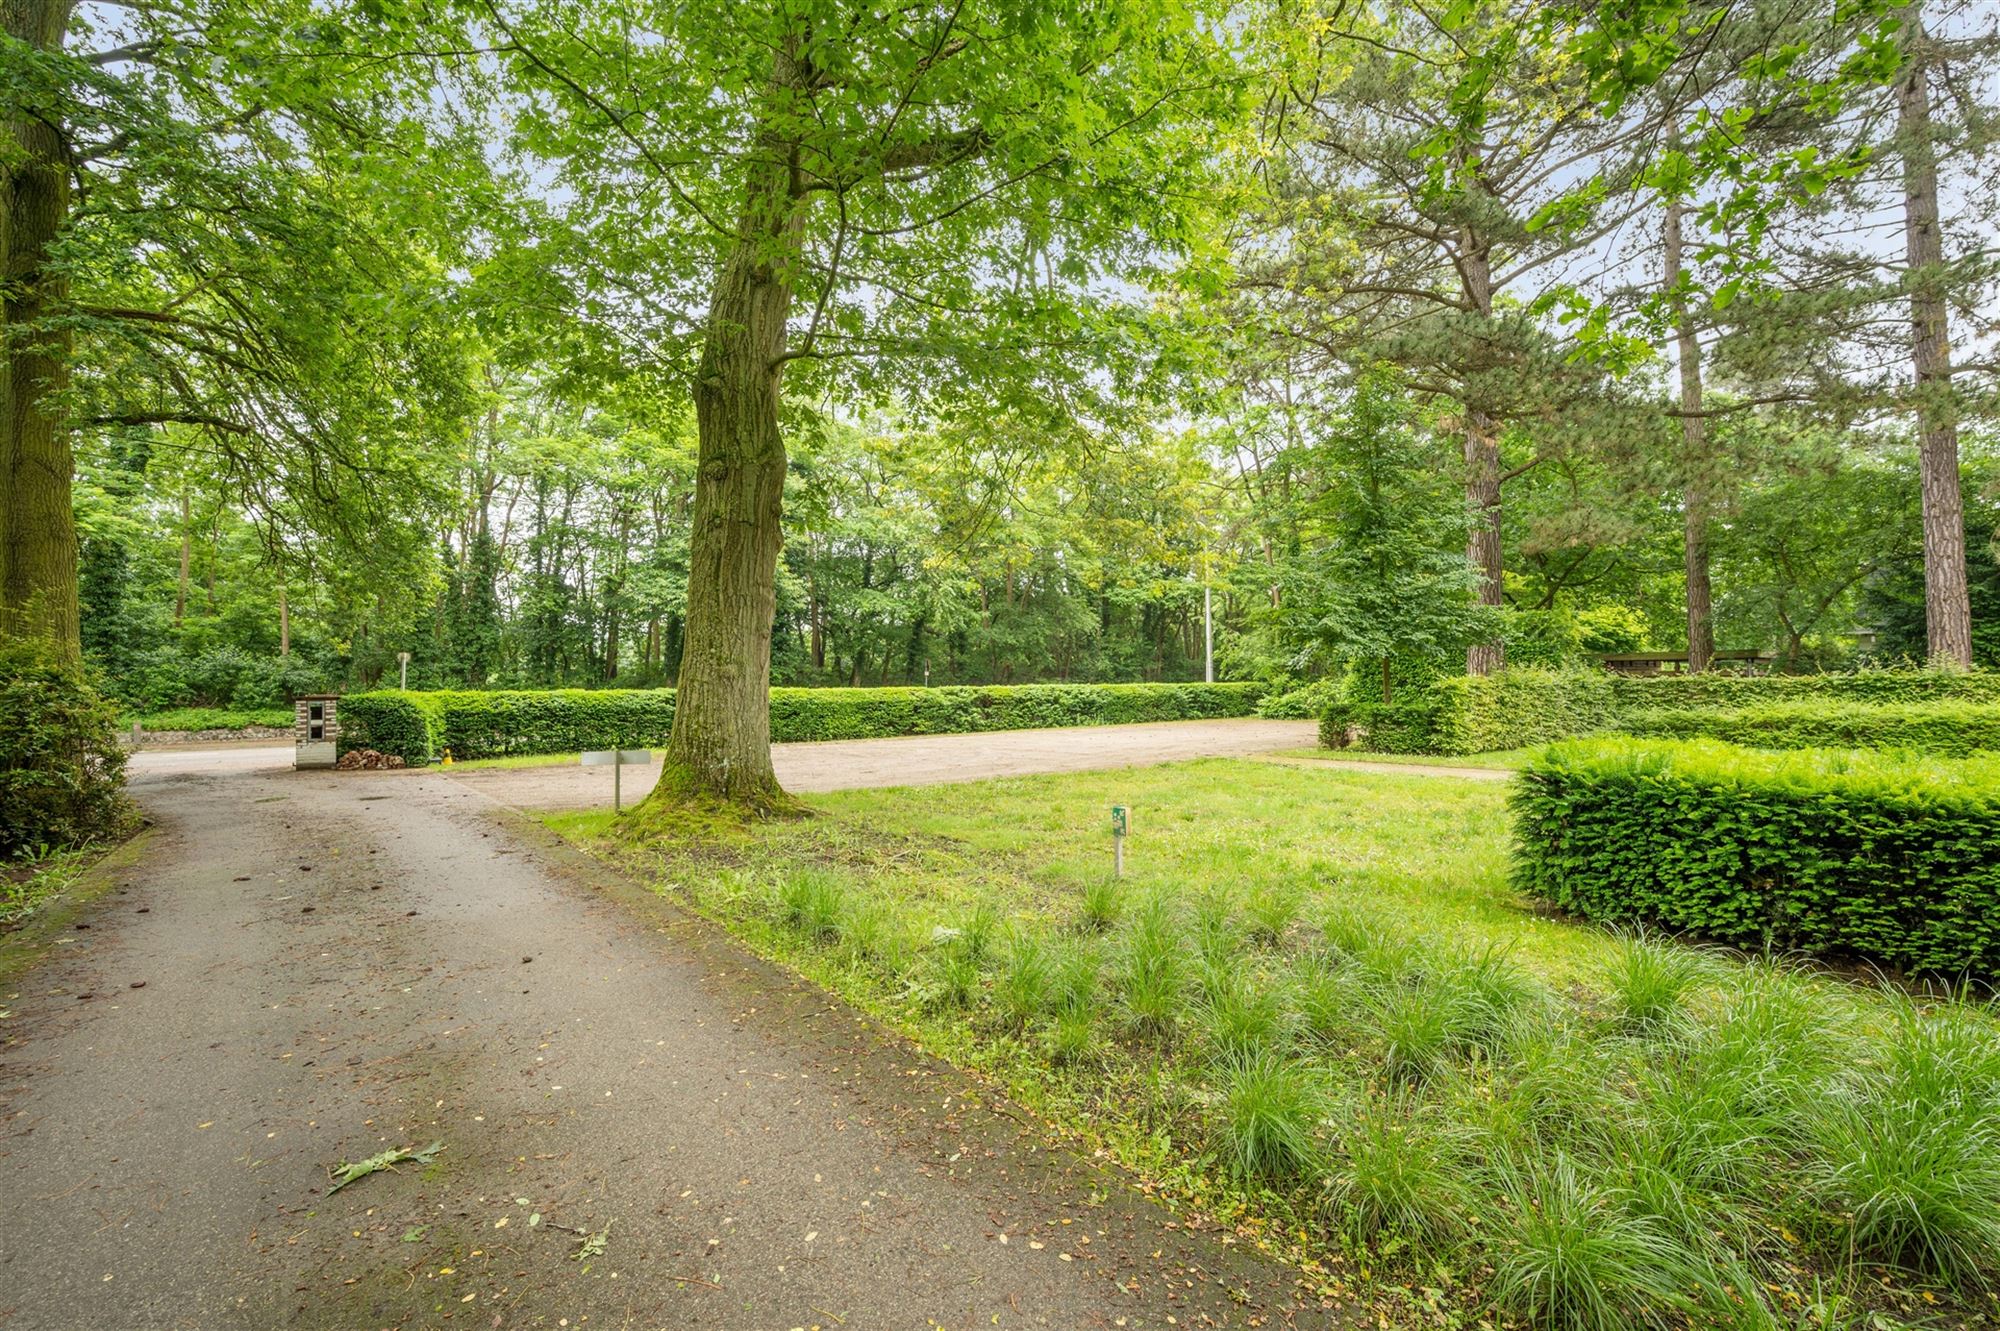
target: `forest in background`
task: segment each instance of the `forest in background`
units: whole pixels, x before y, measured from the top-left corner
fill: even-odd
[[[1211,605],[1217,677],[1357,686],[1618,651],[1764,652],[1787,671],[1912,658],[1964,667],[1996,658],[1992,144],[2000,34],[1980,4],[1645,1],[1622,10],[1513,3],[1140,3],[867,11],[789,0],[747,18],[547,2],[458,10],[209,0],[184,13],[31,0],[7,19],[8,389],[0,619],[84,658],[123,709],[271,705],[301,691],[376,686],[407,652],[412,686],[681,685],[689,779],[767,788],[757,689],[781,685],[1199,679]]]
[[[1212,590],[1218,677],[1281,681],[1338,672],[1376,607],[1341,601],[1361,590],[1337,559],[1414,540],[1451,581],[1465,541],[1454,449],[1388,373],[1375,378],[1365,412],[1250,407],[1207,429],[1157,430],[1057,454],[1004,447],[975,426],[957,437],[872,419],[827,423],[793,449],[772,680],[784,685],[1075,682],[1201,679],[1204,582]],[[412,687],[671,685],[678,665],[693,479],[692,422],[666,431],[555,403],[525,386],[494,387],[463,448],[425,478],[429,503],[352,560],[328,558],[266,521],[196,445],[91,451],[78,488],[84,649],[129,709],[281,706],[301,692],[392,684],[407,649]],[[1924,658],[1921,528],[1913,451],[1907,438],[1822,428],[1798,437],[1747,414],[1729,502],[1711,538],[1719,647],[1772,650],[1785,670]],[[1509,484],[1506,633],[1511,661],[1552,665],[1594,653],[1685,649],[1680,496],[1622,458],[1567,452]],[[1966,459],[1976,661],[2000,666],[2000,567],[1993,554],[1995,476],[1976,437]],[[1395,487],[1393,510],[1360,491],[1369,483]],[[1428,657],[1441,669],[1454,646],[1449,637]],[[1399,555],[1385,588],[1411,567]]]

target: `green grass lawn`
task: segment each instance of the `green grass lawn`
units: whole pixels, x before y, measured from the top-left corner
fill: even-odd
[[[1105,1148],[1185,1211],[1235,1229],[1295,1263],[1330,1304],[1357,1304],[1398,1324],[1583,1328],[1999,1325],[2000,1025],[1978,1004],[1916,1000],[1835,977],[1551,919],[1508,888],[1504,785],[1213,759],[1176,766],[809,797],[817,818],[635,846],[602,814],[552,816],[553,828],[612,857],[955,1062],[981,1070],[1085,1146]],[[1111,881],[1110,804],[1132,808],[1126,878]]]
[[[1530,748],[1499,751],[1471,755],[1443,756],[1385,753],[1378,753],[1357,749],[1330,750],[1324,747],[1284,751],[1277,756],[1318,760],[1334,763],[1346,761],[1405,765],[1517,770],[1538,750]]]
[[[491,768],[524,768],[566,764],[575,765],[581,756],[576,752],[569,753],[518,755],[454,762],[454,770],[473,770]]]

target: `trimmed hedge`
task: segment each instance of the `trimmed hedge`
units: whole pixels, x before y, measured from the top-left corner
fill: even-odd
[[[2000,671],[1875,670],[1802,676],[1682,675],[1627,677],[1596,669],[1555,671],[1514,667],[1487,677],[1442,677],[1386,706],[1364,699],[1334,703],[1322,713],[1321,744],[1330,748],[1345,747],[1352,732],[1366,731],[1368,748],[1383,752],[1446,755],[1478,753],[1611,731],[1666,737],[1710,737],[1766,747],[1903,747],[1957,756],[2000,746],[2000,721],[1988,717],[1986,707],[2000,708]]]
[[[1511,798],[1515,837],[1513,879],[1519,890],[1587,919],[1663,926],[1740,946],[1859,958],[1919,973],[2000,975],[2000,759],[1946,760],[1818,750],[1766,753],[1709,741],[1679,742],[1601,739],[1552,746],[1522,769]]]
[[[850,689],[773,688],[770,705],[774,741],[847,739],[1244,716],[1252,714],[1265,686],[1250,684],[1142,684]],[[342,697],[338,709],[340,751],[366,747],[399,755],[412,765],[434,761],[447,747],[458,760],[665,743],[672,729],[673,690],[616,690],[373,692]]]
[[[1965,757],[1981,751],[2000,750],[2000,705],[1961,701],[1873,704],[1818,700],[1778,702],[1756,707],[1729,710],[1681,709],[1640,710],[1624,714],[1617,728],[1631,735],[1670,738],[1708,738],[1768,749],[1831,748],[1899,748],[1949,757]]]
[[[1366,729],[1368,747],[1378,752],[1459,755],[1517,748],[1611,728],[1617,719],[1610,674],[1600,670],[1556,670],[1509,668],[1488,676],[1447,676],[1390,704],[1352,702],[1329,709],[1321,723],[1321,741],[1328,747],[1345,747],[1350,729]]]
[[[1614,700],[1621,711],[1693,708],[1727,710],[1810,699],[1878,704],[1958,701],[2000,703],[2000,671],[1957,672],[1914,669],[1871,669],[1851,672],[1798,675],[1739,675],[1713,672],[1645,677],[1612,676]]]

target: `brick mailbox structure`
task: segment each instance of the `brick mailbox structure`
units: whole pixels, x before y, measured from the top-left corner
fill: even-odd
[[[336,765],[339,727],[337,717],[337,695],[306,695],[295,700],[295,769],[332,768]]]

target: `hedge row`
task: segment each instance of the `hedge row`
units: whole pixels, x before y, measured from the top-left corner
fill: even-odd
[[[1834,748],[1906,749],[1948,757],[1965,757],[1981,751],[2000,750],[2000,705],[1961,701],[1873,704],[1818,700],[1799,700],[1728,710],[1689,708],[1632,711],[1622,716],[1617,729],[1630,735],[1669,738],[1707,738],[1767,749]]]
[[[1946,760],[1815,750],[1771,754],[1717,743],[1599,739],[1553,746],[1524,767],[1511,795],[1515,836],[1514,881],[1521,890],[1587,919],[1667,927],[1740,946],[1863,959],[1919,973],[2000,975],[2000,759]]]
[[[781,742],[970,732],[1251,715],[1264,687],[1258,684],[1124,684],[860,689],[772,689],[770,703],[772,738]],[[399,755],[412,765],[433,761],[447,749],[458,759],[564,752],[627,745],[664,745],[672,729],[673,690],[616,690],[376,692],[344,696],[338,706],[341,751],[365,747]]]
[[[2000,703],[2000,672],[1980,671],[1965,672],[1916,669],[1873,669],[1850,672],[1801,675],[1740,675],[1714,672],[1644,677],[1611,676],[1614,700],[1621,711],[1697,708],[1727,710],[1809,699],[1875,704],[1957,701]]]
[[[1321,721],[1321,740],[1328,747],[1342,747],[1363,730],[1368,748],[1381,752],[1457,755],[1512,749],[1612,728],[1617,718],[1610,674],[1600,670],[1552,670],[1516,667],[1487,676],[1447,676],[1390,704],[1356,701],[1331,708]]]
[[[1331,704],[1322,714],[1321,741],[1336,749],[1363,737],[1368,748],[1383,752],[1448,755],[1477,753],[1612,731],[1669,737],[1711,737],[1767,747],[1901,746],[1956,756],[2000,746],[2000,723],[1986,714],[2000,705],[2000,672],[1885,670],[1800,676],[1693,675],[1630,678],[1595,669],[1555,671],[1516,667],[1486,677],[1446,676],[1387,705],[1364,698]]]

